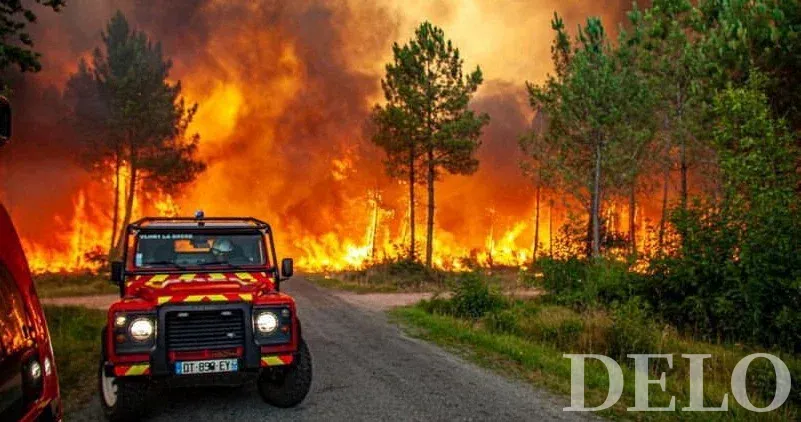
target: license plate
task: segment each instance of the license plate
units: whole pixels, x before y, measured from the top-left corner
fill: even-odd
[[[192,374],[219,373],[224,372],[234,372],[238,371],[238,359],[218,359],[216,360],[190,361],[183,361],[175,362],[175,372],[177,375]]]

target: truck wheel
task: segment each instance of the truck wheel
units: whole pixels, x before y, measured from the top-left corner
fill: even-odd
[[[105,369],[106,354],[103,350],[99,365],[99,389],[101,406],[107,419],[114,422],[135,421],[142,417],[146,408],[148,387],[147,383],[140,380],[129,379],[107,375]]]
[[[287,367],[263,371],[257,381],[259,393],[265,402],[276,407],[286,408],[293,407],[302,402],[310,390],[312,379],[312,359],[305,341],[301,339],[295,361]]]

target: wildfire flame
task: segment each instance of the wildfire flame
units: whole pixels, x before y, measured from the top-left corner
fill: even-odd
[[[484,65],[487,82],[480,89],[472,106],[492,115],[479,152],[480,169],[473,177],[445,176],[437,186],[434,247],[434,266],[461,271],[475,265],[522,265],[532,259],[535,211],[533,186],[519,171],[518,137],[529,128],[532,117],[522,81],[541,79],[547,71],[552,9],[575,9],[558,1],[548,6],[521,3],[509,8],[486,7],[481,1],[434,4],[427,2],[278,2],[279,6],[247,1],[165,1],[145,2],[119,1],[133,25],[164,44],[164,52],[175,62],[170,78],[181,81],[185,98],[201,105],[189,131],[201,134],[199,156],[209,164],[206,172],[175,197],[156,192],[138,192],[133,217],[189,215],[202,208],[208,216],[255,216],[273,224],[279,255],[294,256],[300,268],[310,271],[358,269],[376,262],[401,258],[410,239],[407,186],[384,176],[383,155],[370,143],[368,125],[371,106],[382,99],[379,82],[391,53],[392,42],[408,40],[418,22],[428,18],[443,27],[468,58],[467,66]],[[37,272],[100,268],[102,255],[110,249],[113,181],[108,170],[101,178],[69,190],[68,206],[53,207],[51,221],[28,219],[25,210],[53,205],[34,202],[23,203],[12,210],[32,269]],[[114,11],[97,8],[90,17],[79,7],[67,7],[60,15],[42,15],[33,37],[42,48],[45,72],[27,79],[33,85],[62,90],[79,57],[87,57],[100,42],[99,31]],[[546,254],[566,216],[561,193],[544,194],[540,206],[539,253]],[[417,199],[415,237],[420,250],[425,250],[425,188],[419,188]],[[17,125],[18,148],[49,135],[33,131],[34,125]],[[609,6],[587,1],[572,20],[593,13],[608,13]],[[28,109],[53,102],[42,100],[49,91],[40,87],[40,97],[31,98]],[[644,230],[644,216],[659,213],[651,207],[637,214],[640,230]],[[64,161],[68,149],[47,159]],[[97,37],[89,37],[88,22],[97,27]],[[34,229],[43,225],[54,227],[45,235]],[[65,37],[80,26],[83,37]],[[521,41],[533,54],[520,55]],[[626,230],[625,223],[616,223],[619,230]],[[86,172],[76,168],[73,174],[82,175]],[[57,137],[53,144],[68,142]]]

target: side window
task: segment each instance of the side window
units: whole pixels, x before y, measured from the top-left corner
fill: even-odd
[[[22,296],[11,276],[5,269],[0,269],[0,338],[1,348],[6,355],[11,355],[16,353],[24,348],[31,346],[33,342],[30,331],[32,327],[30,318],[26,310]]]

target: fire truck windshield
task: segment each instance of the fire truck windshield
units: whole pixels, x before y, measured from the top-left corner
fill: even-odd
[[[137,238],[134,265],[140,268],[150,268],[227,265],[242,266],[264,266],[267,262],[264,239],[261,234],[220,234],[180,233],[171,232],[167,233],[141,233]]]

